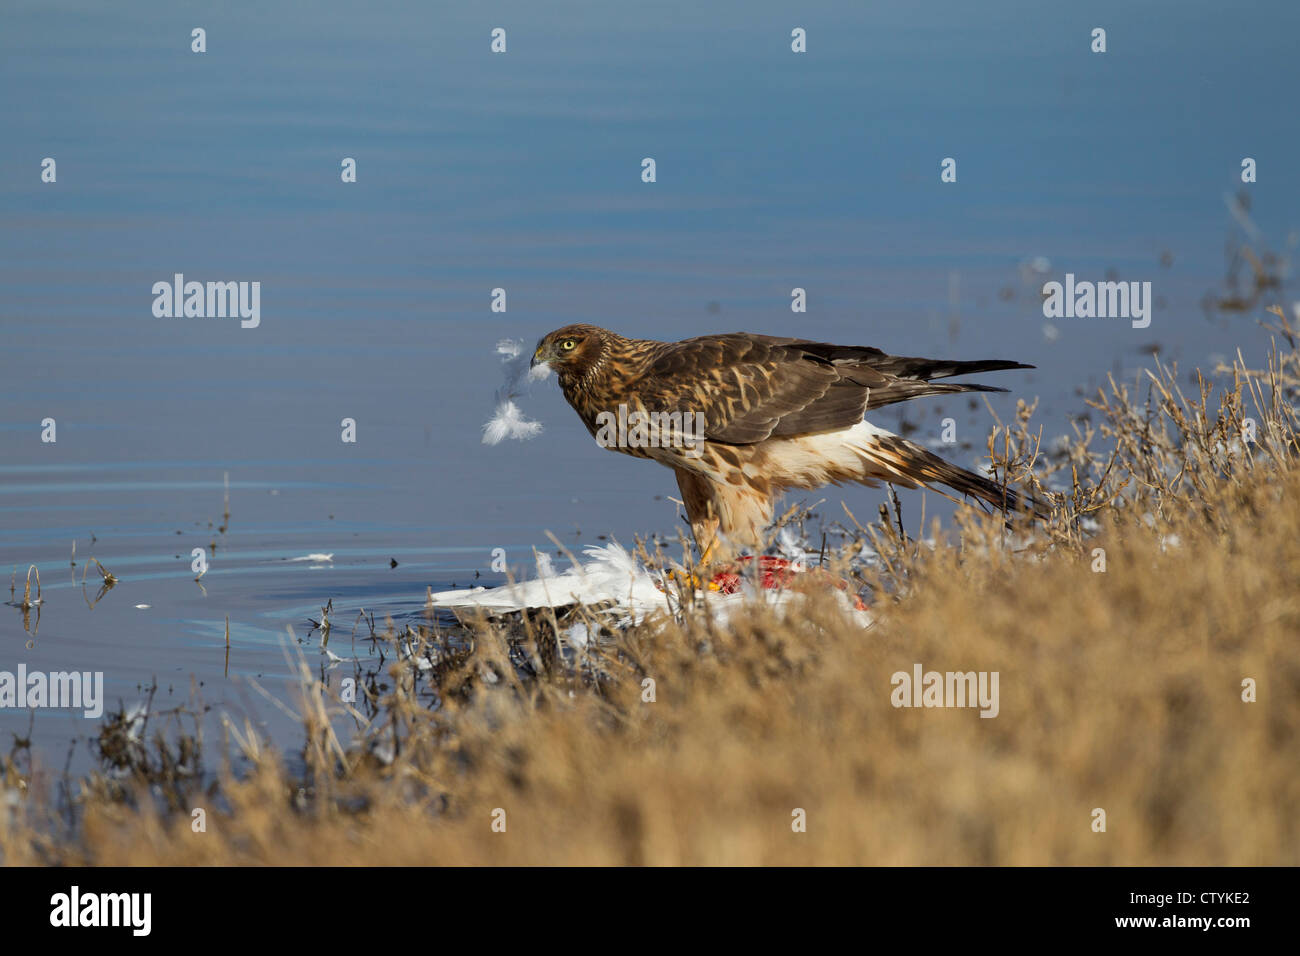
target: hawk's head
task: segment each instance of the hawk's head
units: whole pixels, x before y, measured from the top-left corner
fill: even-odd
[[[539,341],[530,365],[534,367],[544,363],[556,371],[562,379],[579,379],[602,358],[610,333],[598,327],[584,324],[574,324],[556,330],[546,335]]]

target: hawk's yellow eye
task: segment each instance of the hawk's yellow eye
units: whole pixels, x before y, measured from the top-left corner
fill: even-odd
[[[573,350],[576,346],[576,343],[574,339],[566,339],[561,341],[560,348],[565,351]]]

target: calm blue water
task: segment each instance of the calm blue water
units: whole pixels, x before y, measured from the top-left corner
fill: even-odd
[[[1187,367],[1267,345],[1248,315],[1207,318],[1199,303],[1225,276],[1225,242],[1243,235],[1223,196],[1247,189],[1259,247],[1293,254],[1299,229],[1296,3],[1125,2],[853,3],[464,4],[97,4],[5,1],[0,26],[0,570],[39,565],[46,599],[37,625],[0,606],[0,668],[105,670],[110,704],[134,702],[154,675],[174,703],[198,680],[206,703],[287,734],[281,719],[242,683],[252,676],[283,692],[283,635],[306,639],[307,619],[332,597],[338,622],[365,610],[409,615],[430,586],[491,582],[490,551],[503,546],[519,568],[551,530],[569,546],[676,529],[669,472],[597,449],[549,382],[521,403],[547,427],[541,439],[486,448],[479,439],[502,373],[493,345],[581,320],[656,339],[742,329],[956,357],[1012,357],[1039,369],[996,377],[1015,392],[994,403],[1005,414],[1019,397],[1039,397],[1048,434],[1065,431],[1080,389],[1140,367],[1150,344]],[[1045,321],[1024,261],[1046,256],[1051,275],[1152,281],[1158,309],[1144,331],[1115,320]],[[179,271],[191,279],[261,281],[261,320],[155,318],[151,286]],[[64,712],[40,714],[36,739],[55,762],[93,726]],[[951,413],[978,447],[989,418],[960,404],[908,408],[925,438]],[[81,572],[92,555],[121,579],[92,609],[94,569],[83,594]],[[881,492],[851,488],[825,497],[871,515]],[[189,553],[218,543],[199,588]],[[27,714],[0,710],[0,731],[25,732]],[[1258,160],[1259,182],[1240,184],[1241,157]],[[808,314],[790,313],[793,286],[808,289]],[[507,29],[507,54],[489,53],[491,28]],[[790,30],[807,29],[808,54],[790,53]],[[1089,52],[1094,26],[1107,28],[1108,53]],[[942,158],[958,160],[958,182],[939,182]],[[492,288],[507,289],[508,313],[489,311]],[[190,52],[191,28],[207,29],[207,53]],[[357,159],[358,182],[340,182],[342,158]],[[356,419],[358,442],[340,442],[341,419]],[[644,156],[656,158],[658,182],[640,182]],[[43,158],[57,160],[57,183],[40,182]],[[226,616],[233,636],[229,678],[223,661]],[[57,421],[57,443],[40,441],[44,418]],[[222,525],[225,474],[230,477],[230,527]],[[286,561],[313,553],[333,554],[332,562]]]

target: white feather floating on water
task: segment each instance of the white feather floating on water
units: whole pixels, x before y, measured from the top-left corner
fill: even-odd
[[[481,442],[488,445],[495,445],[507,438],[526,440],[540,434],[543,429],[542,423],[527,419],[510,398],[498,403],[496,414],[483,426],[484,434]]]
[[[524,360],[524,349],[522,341],[503,339],[497,343],[496,352],[503,357],[505,368],[505,383],[496,393],[496,409],[491,419],[483,425],[484,434],[482,440],[484,444],[495,445],[507,438],[518,440],[529,440],[542,432],[542,423],[528,419],[514,402],[522,393],[522,385],[525,380],[531,381],[546,374],[548,369],[545,363],[530,369]]]

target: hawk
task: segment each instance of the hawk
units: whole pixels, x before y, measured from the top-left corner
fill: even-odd
[[[745,333],[709,335],[671,342],[627,338],[597,326],[575,323],[552,332],[540,339],[530,365],[547,365],[556,372],[564,396],[599,443],[623,453],[660,462],[674,470],[695,541],[705,562],[745,547],[760,547],[778,496],[786,490],[852,482],[875,487],[881,480],[909,487],[942,485],[1005,510],[1038,509],[1036,505],[988,478],[961,468],[863,419],[869,410],[927,395],[1007,390],[983,385],[933,381],[974,372],[1034,368],[1008,360],[951,361],[889,355],[879,349]]]

